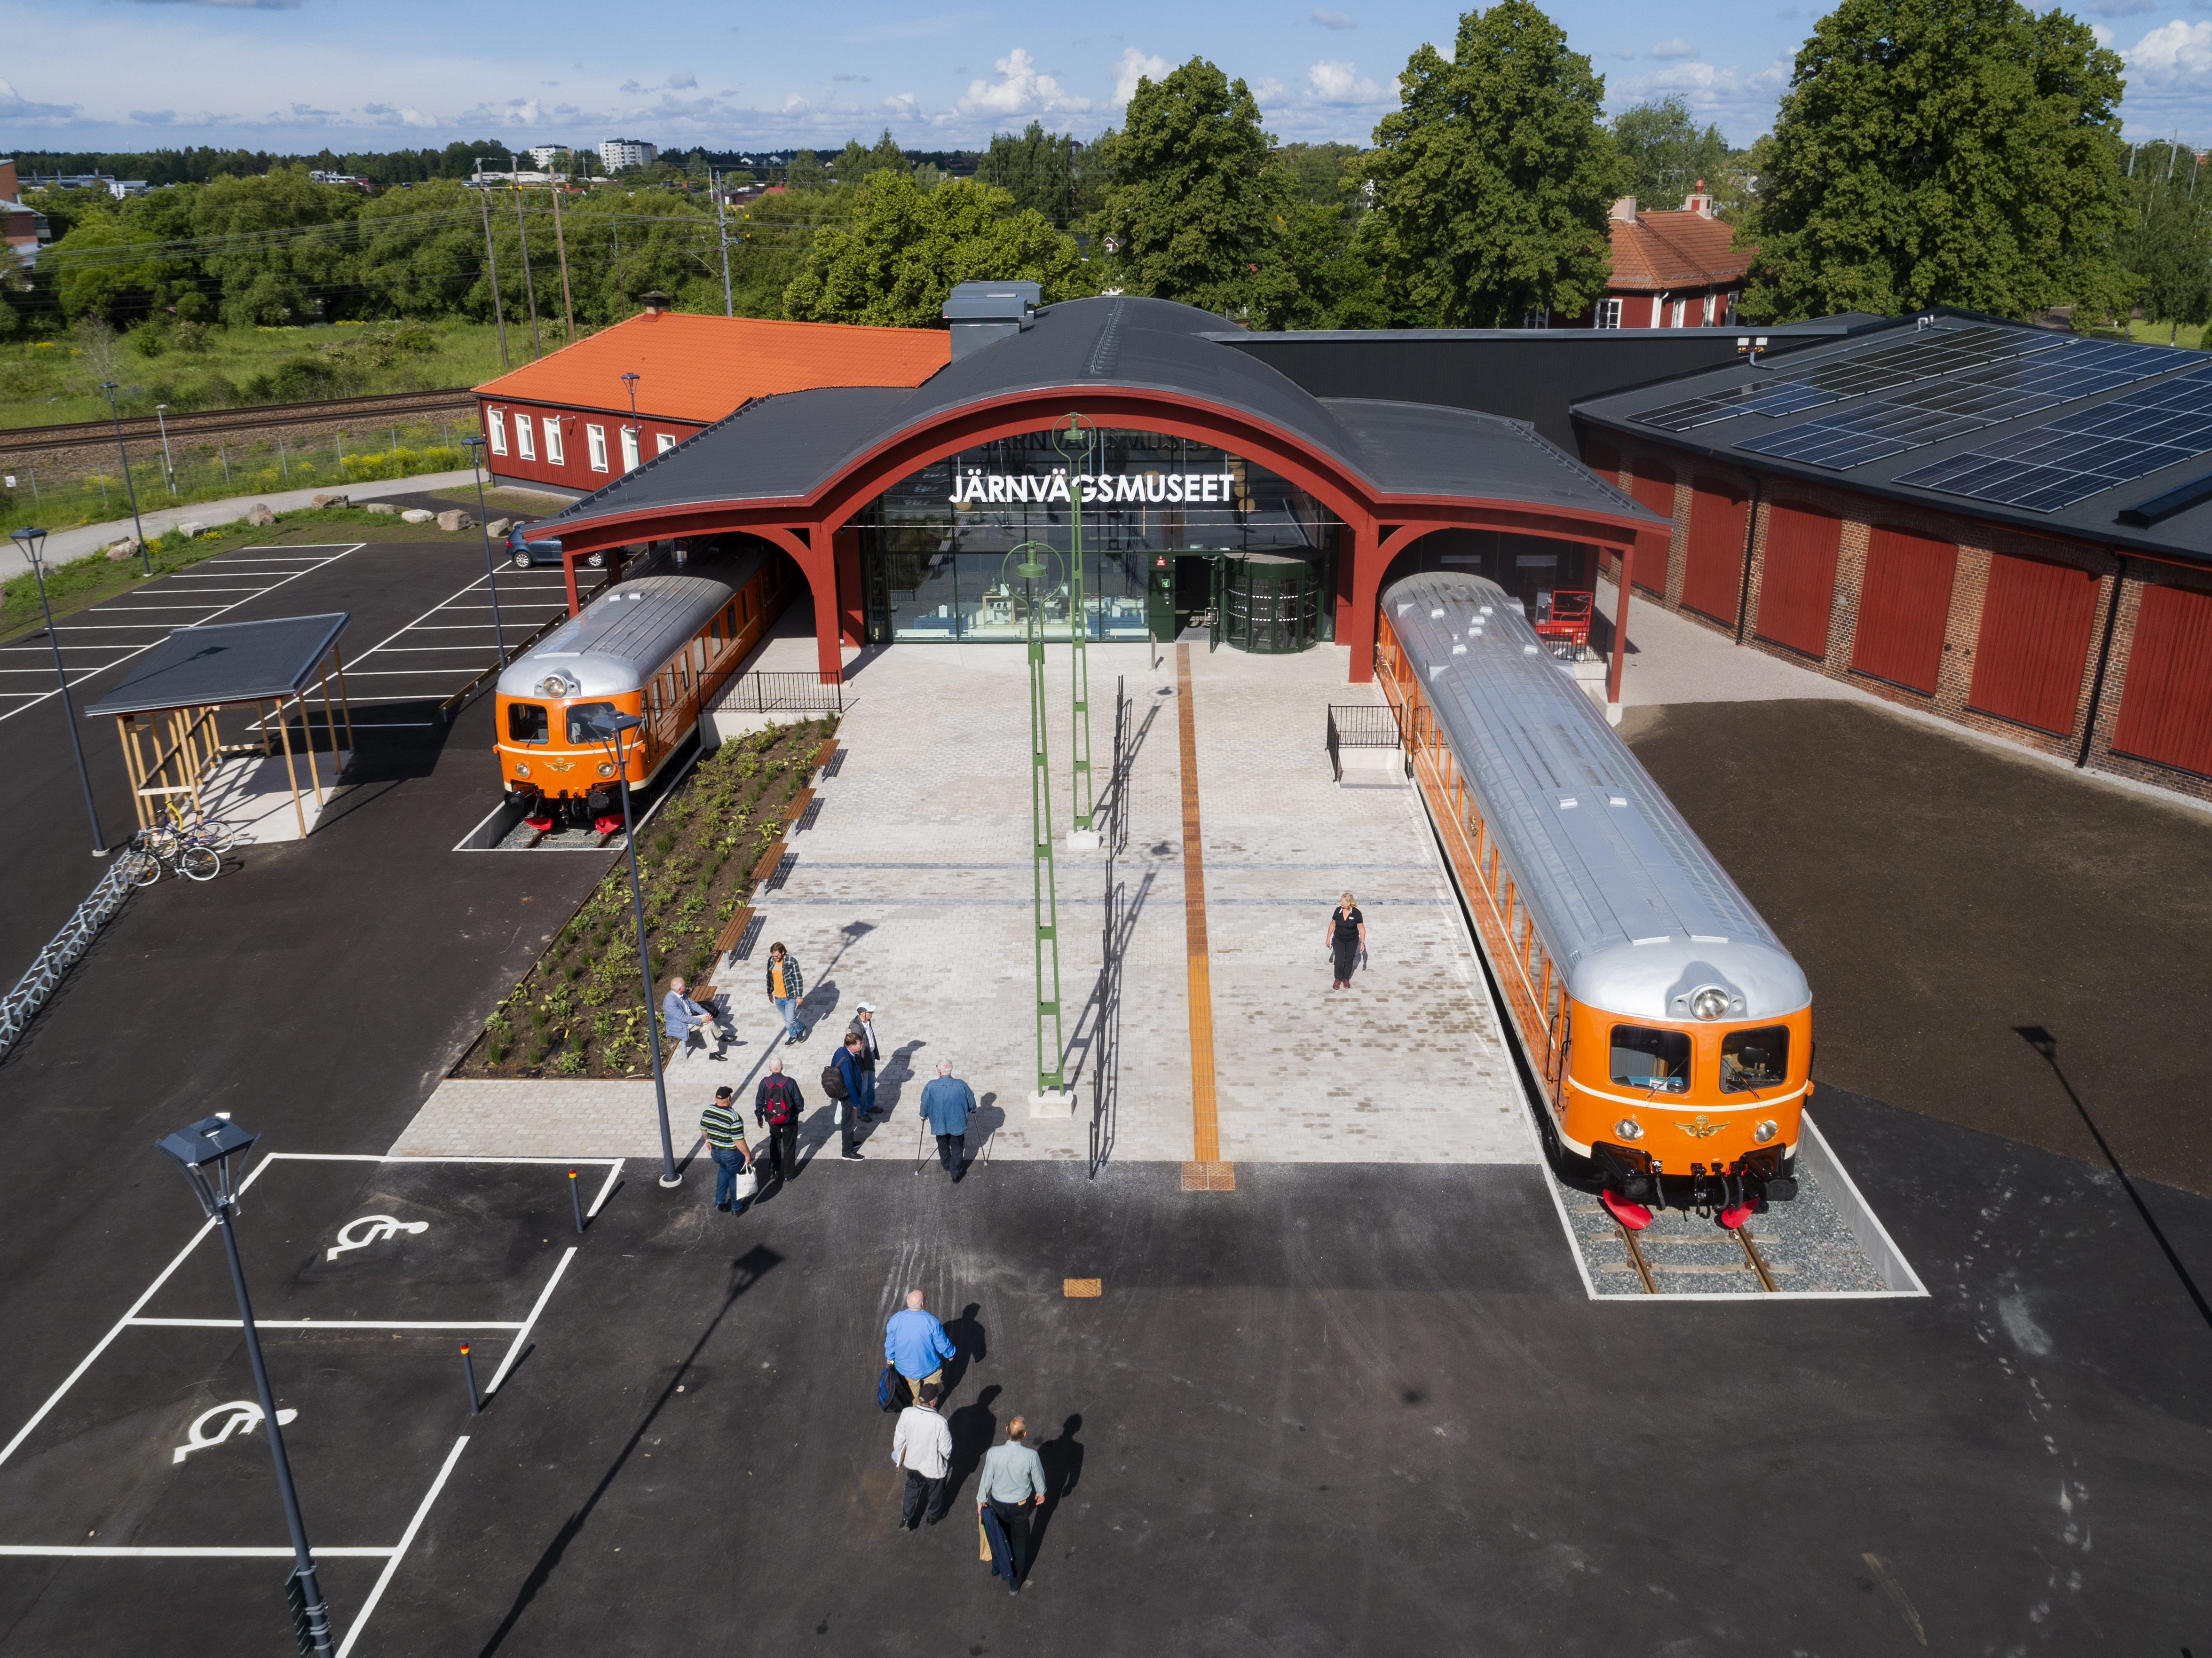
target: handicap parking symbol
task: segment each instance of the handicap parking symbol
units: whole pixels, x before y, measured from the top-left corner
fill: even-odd
[[[182,1464],[191,1453],[223,1443],[237,1433],[250,1433],[265,1419],[261,1406],[252,1401],[239,1400],[215,1406],[194,1420],[188,1431],[187,1442],[173,1449],[173,1463]],[[275,1418],[279,1426],[287,1425],[297,1418],[297,1410],[280,1407]],[[221,1429],[210,1435],[206,1430],[218,1418],[222,1418]]]
[[[346,1224],[337,1233],[338,1242],[326,1252],[326,1260],[335,1260],[340,1254],[366,1247],[374,1242],[391,1238],[400,1233],[420,1234],[428,1230],[428,1222],[404,1223],[386,1215],[371,1215],[359,1218]]]

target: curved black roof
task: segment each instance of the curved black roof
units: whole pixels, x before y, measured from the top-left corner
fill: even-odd
[[[1123,295],[1069,301],[1036,312],[1034,325],[967,354],[915,388],[824,388],[757,399],[532,529],[557,535],[563,525],[655,509],[729,501],[805,499],[855,459],[899,433],[927,427],[968,407],[1028,392],[1085,389],[1147,391],[1212,404],[1271,427],[1364,480],[1376,495],[1437,495],[1503,500],[1655,526],[1662,521],[1521,422],[1431,404],[1316,398],[1267,364],[1212,337],[1231,326],[1223,317],[1172,302]]]

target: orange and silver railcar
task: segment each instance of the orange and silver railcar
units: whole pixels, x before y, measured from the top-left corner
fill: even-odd
[[[1648,1224],[1650,1203],[1683,1199],[1720,1208],[1724,1223],[1739,1225],[1760,1201],[1796,1196],[1795,1159],[1812,1051],[1809,986],[1790,953],[1497,583],[1441,572],[1407,578],[1382,595],[1377,674],[1399,714],[1418,785],[1470,911],[1511,1023],[1545,1096],[1547,1138],[1577,1174],[1586,1165],[1613,1213],[1632,1228]]]
[[[504,671],[496,686],[497,758],[506,798],[540,827],[561,822],[603,829],[618,826],[621,809],[616,762],[587,730],[591,715],[608,710],[640,715],[646,724],[624,741],[623,768],[634,790],[654,780],[696,732],[702,713],[781,613],[799,577],[790,560],[770,551],[745,551],[690,560],[691,574],[647,575],[616,584]]]

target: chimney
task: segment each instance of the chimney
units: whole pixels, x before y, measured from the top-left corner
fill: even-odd
[[[658,290],[650,290],[641,295],[640,300],[645,314],[658,315],[668,313],[673,307],[671,295]]]
[[[1696,181],[1696,191],[1686,197],[1683,205],[1685,210],[1692,211],[1706,219],[1712,219],[1715,216],[1714,197],[1706,191],[1705,181],[1702,179]]]
[[[941,313],[951,325],[952,360],[957,361],[975,350],[1031,328],[1041,296],[1041,286],[1034,282],[1012,281],[998,282],[971,282],[957,284],[945,301]]]
[[[15,161],[11,159],[0,159],[0,199],[15,200],[21,195]]]
[[[1637,198],[1632,196],[1617,198],[1610,215],[1613,220],[1634,224],[1637,216]]]

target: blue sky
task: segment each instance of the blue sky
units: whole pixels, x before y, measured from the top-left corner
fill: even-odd
[[[719,149],[871,140],[887,125],[908,148],[965,148],[1034,118],[1085,137],[1116,123],[1138,78],[1201,54],[1253,84],[1272,130],[1286,140],[1366,142],[1379,116],[1395,105],[1394,76],[1425,39],[1449,48],[1459,14],[1448,5],[1343,0],[1319,8],[1278,0],[1125,0],[1111,8],[857,3],[737,9],[674,0],[647,7],[551,0],[497,9],[410,0],[83,0],[33,6],[0,0],[0,155],[12,149],[145,149],[198,143],[286,150],[394,149],[498,135],[515,148],[623,137]],[[1738,144],[1765,131],[1817,5],[1757,3],[1711,14],[1656,14],[1613,0],[1567,0],[1553,12],[1607,79],[1609,110],[1674,90]],[[2099,0],[2084,15],[2130,64],[2125,114],[2131,138],[2212,137],[2212,0]]]

